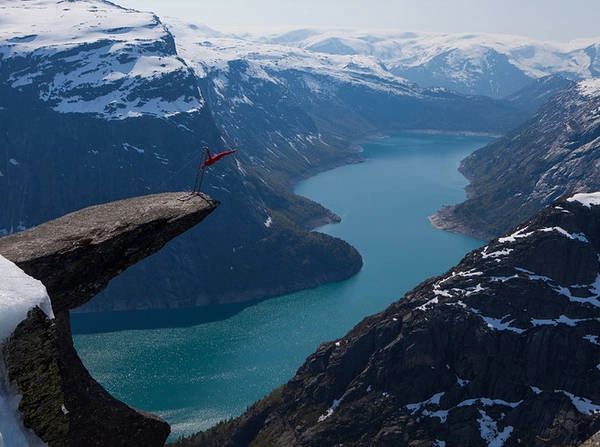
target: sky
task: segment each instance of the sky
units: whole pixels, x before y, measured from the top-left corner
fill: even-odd
[[[600,0],[340,0],[113,0],[113,2],[125,7],[154,12],[163,17],[171,16],[178,17],[219,30],[227,31],[233,28],[282,27],[319,27],[373,29],[393,29],[405,31],[450,32],[484,32],[522,35],[542,40],[567,41],[579,38],[600,37],[598,22],[600,15]]]

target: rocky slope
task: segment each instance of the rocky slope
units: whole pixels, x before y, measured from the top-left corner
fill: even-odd
[[[343,338],[321,345],[290,381],[236,419],[174,444],[180,446],[303,446],[326,445],[371,446],[513,446],[577,446],[600,431],[600,192],[558,200],[527,222],[470,254],[444,275],[425,281],[383,312],[365,319]]]
[[[132,408],[112,397],[87,372],[73,347],[68,312],[89,300],[107,285],[110,280],[132,265],[163,247],[165,243],[199,223],[216,208],[217,203],[207,196],[182,193],[164,193],[113,202],[84,209],[24,231],[0,239],[0,254],[46,285],[55,318],[51,319],[36,306],[1,348],[9,379],[15,384],[22,397],[19,407],[25,426],[32,429],[48,446],[162,446],[170,431],[168,424],[157,417]]]
[[[433,219],[435,224],[447,229],[469,233],[485,239],[501,234],[519,222],[529,217],[561,195],[600,188],[600,82],[597,78],[574,84],[559,93],[543,106],[530,121],[505,136],[472,154],[461,163],[460,170],[469,180],[471,184],[467,188],[468,200],[458,205],[442,209]]]

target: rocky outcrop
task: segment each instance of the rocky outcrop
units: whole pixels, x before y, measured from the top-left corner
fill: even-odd
[[[600,262],[600,194],[559,201],[510,233],[469,254],[445,275],[427,280],[383,312],[365,319],[343,338],[321,345],[284,387],[253,406],[239,418],[175,444],[179,446],[314,446],[318,445],[373,446],[576,446],[593,437],[600,429]]]
[[[562,195],[584,191],[597,190],[600,186],[600,82],[597,78],[573,84],[555,96],[541,108],[531,120],[502,138],[475,152],[462,161],[459,169],[470,181],[467,191],[468,198],[465,202],[442,209],[432,221],[441,228],[467,233],[486,240],[498,236],[529,217]]]
[[[25,424],[50,446],[162,446],[170,432],[168,424],[157,417],[132,408],[114,398],[93,379],[84,367],[73,346],[68,311],[86,302],[106,286],[111,279],[130,266],[160,249],[165,243],[199,223],[216,208],[217,203],[204,194],[165,193],[123,200],[86,208],[28,230],[0,239],[0,254],[15,263],[28,274],[45,283],[56,319],[51,321],[38,307],[33,309],[2,348],[10,380],[15,382],[23,397],[19,406]]]

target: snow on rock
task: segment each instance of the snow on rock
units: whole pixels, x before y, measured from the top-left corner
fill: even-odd
[[[26,318],[27,314],[32,307],[39,306],[51,319],[53,316],[50,301],[45,288],[41,282],[30,277],[12,262],[0,255],[0,346],[9,337],[21,321]],[[8,381],[3,360],[0,353],[0,447],[35,447],[45,445],[28,430],[23,427],[20,415],[18,411],[18,404],[20,399],[15,390]]]
[[[477,420],[479,422],[481,438],[487,442],[488,447],[502,447],[510,437],[514,429],[512,426],[507,426],[501,431],[498,429],[497,422],[492,419],[485,411],[479,410],[481,418]]]
[[[331,406],[327,411],[327,412],[319,417],[318,420],[319,423],[324,421],[333,414],[335,409],[339,406],[343,399],[343,395],[340,399],[334,399],[334,400]]]
[[[575,201],[580,203],[587,208],[591,208],[592,205],[596,206],[600,205],[600,192],[596,192],[592,193],[579,193],[572,196],[567,199],[568,202],[575,202]],[[595,79],[592,81],[597,81],[600,90],[600,79]]]
[[[573,394],[564,390],[553,390],[557,393],[561,393],[569,397],[573,405],[580,413],[588,415],[592,415],[600,413],[600,405],[593,403],[590,399],[582,397],[576,396]]]
[[[47,102],[57,111],[63,113],[92,113],[108,119],[120,119],[145,115],[164,117],[198,110],[203,107],[203,100],[199,93],[177,87],[190,75],[188,66],[175,52],[170,33],[154,14],[126,9],[102,0],[61,1],[55,0],[30,0],[26,2],[1,2],[0,9],[2,24],[0,31],[0,55],[8,73],[8,80],[14,88],[34,87],[41,99]],[[18,61],[26,58],[26,65]]]
[[[19,323],[26,317],[29,310],[38,305],[51,319],[53,316],[50,301],[45,288],[41,282],[32,278],[26,274],[18,267],[13,263],[0,255],[0,342],[9,337]]]
[[[587,79],[579,82],[577,86],[579,94],[585,97],[594,98],[600,96],[600,78],[590,78],[592,79]]]
[[[533,231],[525,232],[528,229],[525,227],[508,236],[497,239],[499,243],[506,243],[508,242],[513,243],[517,241],[517,239],[521,239],[529,237],[537,232],[556,232],[570,239],[574,240],[578,240],[582,242],[589,243],[589,241],[584,234],[578,233],[573,234],[568,232],[560,227],[551,227],[541,228]],[[486,257],[484,253],[482,253],[482,256]],[[506,252],[501,254],[507,254]]]

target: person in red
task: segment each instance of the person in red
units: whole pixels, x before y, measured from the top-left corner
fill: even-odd
[[[237,149],[226,151],[213,155],[212,156],[208,147],[203,147],[205,148],[207,157],[200,169],[204,170],[207,167],[212,165],[222,158],[237,151]]]
[[[205,169],[210,166],[214,164],[219,160],[226,156],[231,154],[237,151],[237,149],[233,149],[212,155],[210,152],[209,148],[206,146],[202,148],[202,152],[204,156],[203,159],[204,160],[199,167],[194,186],[193,192],[200,192],[201,187]],[[201,176],[198,183],[199,174]]]

